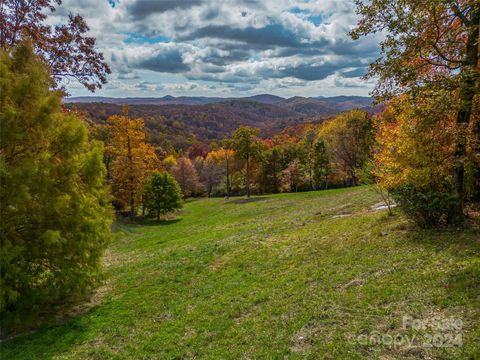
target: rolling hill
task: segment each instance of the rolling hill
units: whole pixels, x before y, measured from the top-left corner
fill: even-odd
[[[74,97],[65,99],[65,106],[85,113],[97,123],[104,123],[108,117],[114,114],[121,114],[123,105],[128,105],[131,116],[144,118],[149,135],[150,142],[165,149],[171,147],[179,149],[185,149],[194,141],[208,142],[228,137],[239,125],[246,125],[260,128],[263,136],[270,136],[287,127],[311,122],[318,123],[340,112],[356,108],[361,108],[371,112],[375,111],[371,98],[345,96],[329,98],[315,98],[295,97],[287,99],[269,94],[260,94],[255,96],[240,98],[182,97],[166,96],[158,98],[151,97],[145,98]]]
[[[218,198],[189,201],[175,219],[137,224],[115,223],[116,237],[105,257],[106,281],[90,299],[59,321],[52,315],[41,329],[2,343],[2,358],[19,360],[44,359],[408,359],[477,359],[480,353],[479,330],[479,228],[417,231],[400,213],[388,217],[385,210],[374,211],[381,198],[371,186],[344,189],[232,199],[228,201]],[[402,327],[402,319],[406,316],[442,324],[452,318],[462,320],[461,330],[434,330],[430,327],[414,330]],[[460,334],[463,346],[425,346],[432,333],[443,342]],[[366,339],[384,336],[395,339],[395,346],[365,343]],[[408,342],[415,335],[414,347]]]
[[[263,104],[275,104],[281,107],[287,108],[291,108],[293,104],[298,104],[304,102],[313,106],[317,105],[317,111],[308,110],[302,113],[300,106],[300,113],[317,115],[325,113],[325,108],[330,112],[334,109],[368,108],[372,106],[373,99],[369,97],[354,96],[318,97],[302,97],[298,96],[289,98],[284,98],[279,96],[268,94],[259,94],[254,96],[237,98],[211,97],[197,96],[199,97],[185,96],[175,97],[168,95],[161,97],[128,97],[122,98],[90,96],[65,98],[65,103],[106,103],[122,105],[202,105],[227,102],[239,100],[242,101],[254,101]]]

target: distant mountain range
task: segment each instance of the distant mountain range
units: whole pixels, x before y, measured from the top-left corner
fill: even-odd
[[[315,108],[321,109],[336,106],[347,110],[356,107],[368,107],[372,105],[373,101],[371,97],[351,96],[346,96],[324,97],[320,96],[314,97],[302,97],[298,96],[289,98],[284,98],[279,96],[268,94],[253,95],[255,96],[234,98],[235,97],[207,97],[201,96],[193,97],[185,96],[175,97],[168,95],[161,97],[128,97],[122,98],[94,96],[74,97],[65,98],[65,103],[107,103],[121,105],[202,105],[234,101],[254,101],[263,104],[275,104],[282,107],[298,106],[301,110],[305,104],[309,108],[308,113],[313,112]]]
[[[319,123],[340,112],[357,108],[372,112],[376,111],[372,98],[355,96],[317,97],[298,97],[285,98],[268,94],[262,94],[254,96],[238,98],[170,96],[168,95],[160,98],[148,97],[137,98],[87,97],[71,97],[64,100],[67,108],[74,108],[85,113],[97,123],[104,123],[109,116],[121,113],[123,105],[128,105],[131,116],[144,118],[149,135],[150,142],[165,149],[170,147],[183,148],[196,141],[208,142],[228,137],[239,125],[247,125],[261,128],[263,136],[270,136],[289,126],[295,126],[306,123]]]

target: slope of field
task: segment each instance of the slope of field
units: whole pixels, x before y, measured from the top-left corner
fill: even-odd
[[[1,347],[3,359],[151,359],[196,358],[221,359],[257,358],[413,359],[430,358],[440,359],[477,358],[480,354],[480,229],[473,223],[469,229],[433,231],[417,231],[399,214],[389,218],[384,210],[375,211],[371,208],[381,200],[371,187],[349,189],[232,199],[205,199],[188,202],[176,220],[138,225],[116,224],[117,235],[106,256],[107,281],[96,293],[90,306],[85,305],[67,320],[3,343]],[[451,347],[428,347],[432,329],[402,329],[402,320],[405,315],[424,320],[453,318],[462,321],[455,333],[461,333],[461,342]],[[405,343],[394,345],[387,340],[399,334],[403,340],[416,336],[412,347]],[[386,336],[382,344],[374,345],[363,340],[372,334]]]

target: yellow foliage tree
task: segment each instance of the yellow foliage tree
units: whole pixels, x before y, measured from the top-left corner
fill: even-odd
[[[458,196],[452,189],[453,177],[453,170],[456,165],[456,140],[459,129],[456,122],[455,108],[451,107],[448,100],[449,93],[445,92],[445,99],[441,102],[438,95],[433,98],[422,97],[406,94],[391,101],[384,113],[376,118],[377,132],[377,147],[375,155],[375,163],[373,172],[380,187],[388,189],[400,208],[420,227],[429,227],[441,224],[450,224],[462,220],[457,211],[459,201]]]
[[[137,207],[142,201],[144,182],[151,174],[154,170],[158,169],[160,164],[153,148],[145,142],[144,122],[142,118],[132,119],[127,116],[127,111],[125,110],[123,115],[114,115],[108,118],[109,140],[106,149],[106,153],[111,157],[110,170],[110,181],[114,196],[124,204],[130,206],[130,216],[135,216]]]
[[[389,189],[396,188],[408,184],[421,188],[437,189],[446,180],[451,176],[454,164],[455,142],[455,122],[454,113],[437,102],[430,101],[417,98],[416,100],[404,96],[391,101],[383,113],[375,118],[377,133],[376,137],[378,146],[375,156],[375,166],[374,173],[380,186]]]
[[[227,199],[230,195],[231,189],[231,173],[232,163],[234,159],[235,154],[234,150],[229,149],[225,148],[219,148],[221,149],[211,151],[207,157],[213,159],[217,164],[221,166],[223,165],[225,169],[226,181],[226,193]]]
[[[176,159],[174,155],[170,154],[164,158],[162,162],[164,167],[169,171],[173,166],[177,165],[177,163]]]

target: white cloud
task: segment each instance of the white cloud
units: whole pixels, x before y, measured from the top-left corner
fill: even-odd
[[[363,39],[354,43],[346,34],[356,23],[354,4],[349,0],[320,0],[312,1],[266,0],[262,1],[218,0],[207,1],[193,0],[174,1],[132,0],[116,1],[113,8],[107,0],[65,0],[63,6],[48,20],[54,23],[59,22],[70,12],[83,14],[91,29],[91,35],[96,37],[99,48],[110,62],[113,71],[109,85],[100,91],[99,95],[123,94],[144,96],[147,91],[155,91],[155,96],[170,93],[214,95],[227,93],[231,95],[245,95],[253,93],[272,92],[283,96],[304,95],[310,96],[349,93],[366,95],[373,85],[358,78],[358,73],[362,72],[378,53],[378,39]],[[70,92],[75,95],[87,94],[76,86],[68,85]]]

